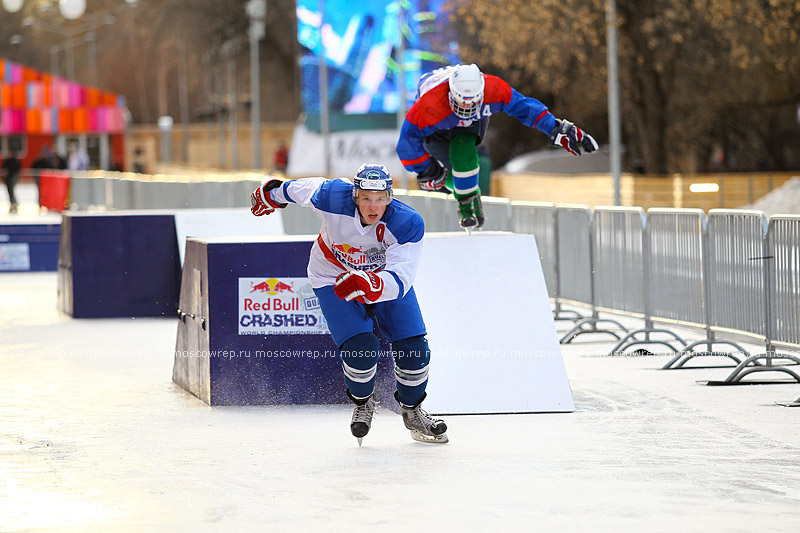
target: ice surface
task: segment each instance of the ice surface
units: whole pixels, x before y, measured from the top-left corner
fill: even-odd
[[[361,448],[349,432],[350,406],[211,408],[170,382],[177,319],[72,319],[56,311],[56,273],[0,274],[0,531],[327,531],[432,529],[438,531],[800,531],[800,409],[778,407],[773,402],[800,397],[800,385],[703,387],[696,380],[725,378],[731,368],[659,371],[668,356],[611,358],[596,356],[607,352],[613,344],[588,335],[562,349],[577,409],[576,413],[447,417],[449,444],[436,445],[413,442],[399,415],[381,407]]]

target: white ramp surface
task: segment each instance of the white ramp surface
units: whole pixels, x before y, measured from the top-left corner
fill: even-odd
[[[267,216],[255,217],[248,208],[229,208],[227,209],[188,209],[180,210],[175,213],[175,223],[181,262],[183,266],[186,239],[190,237],[203,238],[240,236],[284,235],[284,226],[281,212],[279,211]]]
[[[431,233],[426,235],[422,260],[414,286],[427,328],[429,344],[432,350],[426,410],[440,414],[469,414],[555,412],[571,412],[575,409],[558,339],[534,236],[500,232],[474,232],[471,236],[464,233]]]

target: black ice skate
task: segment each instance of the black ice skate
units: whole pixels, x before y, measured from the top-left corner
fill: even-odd
[[[459,216],[459,225],[469,233],[474,229],[479,229],[483,226],[485,218],[479,190],[465,197],[457,199]]]
[[[351,421],[351,433],[357,438],[359,446],[361,446],[363,437],[366,436],[370,429],[372,420],[376,407],[376,403],[372,395],[364,399],[360,399],[354,398],[348,389],[347,396],[353,401],[355,405]]]
[[[431,443],[447,443],[449,439],[446,434],[447,427],[443,420],[433,418],[424,410],[420,406],[426,395],[414,406],[408,406],[403,404],[399,399],[398,393],[395,391],[395,398],[400,405],[402,412],[402,417],[406,428],[410,430],[412,438],[420,442]]]
[[[478,190],[473,197],[473,208],[477,222],[475,229],[481,229],[484,223],[485,219],[480,192]]]

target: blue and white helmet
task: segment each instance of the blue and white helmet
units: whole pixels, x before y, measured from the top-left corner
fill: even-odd
[[[388,191],[389,198],[393,198],[392,189],[393,180],[386,166],[382,164],[370,163],[366,163],[360,166],[353,179],[354,184],[353,193],[353,198],[355,202],[358,190],[373,191]]]

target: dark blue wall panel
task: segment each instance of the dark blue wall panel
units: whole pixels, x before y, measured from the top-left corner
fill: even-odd
[[[183,312],[190,311],[179,323],[175,368],[172,375],[176,382],[213,405],[313,404],[347,402],[338,351],[329,335],[300,334],[288,335],[238,335],[238,278],[273,276],[278,277],[306,277],[306,267],[313,240],[292,242],[217,242],[189,241],[186,254],[180,306]],[[385,405],[393,405],[394,378],[393,363],[390,357],[383,357],[379,365],[377,395]],[[193,283],[193,269],[201,270],[200,277],[207,281],[207,291],[201,295],[208,316],[189,318],[196,294],[185,285]],[[185,358],[181,354],[199,338],[198,349],[207,359],[200,357]],[[300,357],[254,357],[257,353],[300,352]],[[389,344],[382,341],[381,351],[388,352]],[[208,334],[199,333],[198,326],[202,332],[204,323]]]
[[[65,230],[70,232],[62,240],[62,247],[69,247],[60,251],[61,265],[65,275],[59,276],[59,290],[71,296],[71,304],[62,304],[62,308],[76,318],[175,316],[179,294],[180,263],[174,215],[137,215],[133,214],[85,215],[64,213]]]
[[[0,224],[0,244],[28,243],[29,265],[29,270],[17,269],[9,269],[0,271],[57,271],[60,224]]]

